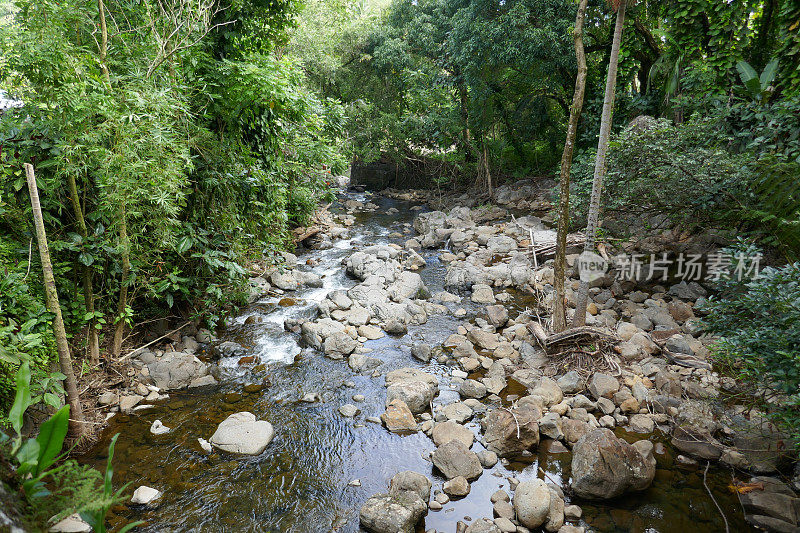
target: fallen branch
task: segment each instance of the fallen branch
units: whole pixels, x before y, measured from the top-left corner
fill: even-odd
[[[578,342],[598,339],[611,342],[616,341],[616,337],[609,333],[600,329],[587,326],[582,326],[568,329],[563,332],[547,335],[542,325],[535,321],[530,321],[527,326],[528,329],[540,343],[546,351],[555,346],[567,342]]]
[[[188,321],[181,326],[151,341],[146,344],[135,349],[125,355],[121,357],[116,361],[120,362],[129,358],[138,352],[169,336],[174,333],[179,331],[191,323],[193,321]]]
[[[722,517],[725,524],[725,529],[726,533],[730,533],[729,525],[726,517],[721,507],[713,495],[707,484],[707,474],[710,465],[710,461],[708,461],[703,475],[703,484],[709,496],[717,508],[719,512]]]

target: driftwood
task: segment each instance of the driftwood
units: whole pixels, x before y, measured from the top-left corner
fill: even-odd
[[[547,353],[552,348],[558,345],[569,342],[578,342],[596,339],[612,342],[616,340],[615,336],[605,331],[595,328],[587,326],[576,327],[568,329],[562,332],[548,335],[541,324],[536,321],[530,321],[527,326],[528,330],[535,336],[543,348]]]
[[[330,221],[323,220],[323,216],[329,218],[328,208],[332,205],[329,203],[317,211],[311,219],[312,224],[308,226],[295,228],[293,231],[293,241],[296,243],[301,242],[327,229],[331,225]]]

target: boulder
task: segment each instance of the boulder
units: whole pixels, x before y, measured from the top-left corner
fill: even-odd
[[[382,421],[388,430],[396,433],[417,432],[417,424],[411,411],[403,400],[398,398],[393,400],[387,405],[386,410],[380,417]]]
[[[398,275],[396,280],[390,285],[387,290],[390,298],[396,302],[400,302],[407,299],[428,298],[429,294],[419,274],[408,271],[403,271]]]
[[[337,332],[327,337],[324,342],[323,350],[326,355],[335,359],[340,359],[353,353],[360,343],[344,332]]]
[[[514,455],[537,446],[539,442],[539,430],[538,421],[542,415],[538,401],[529,397],[525,397],[518,402],[516,406],[511,409],[495,409],[486,416],[482,422],[484,429],[484,443],[487,448],[502,457]],[[527,401],[523,401],[527,398],[531,399]]]
[[[573,448],[572,467],[572,490],[578,496],[586,499],[601,500],[614,498],[628,491],[644,490],[652,481],[655,474],[655,463],[652,459],[652,446],[649,458],[644,457],[637,448],[618,438],[608,429],[596,429],[581,437]]]
[[[563,392],[557,383],[549,377],[543,377],[533,389],[529,391],[531,395],[540,397],[545,407],[557,404],[561,402],[563,398]]]
[[[146,505],[160,498],[162,494],[159,490],[149,487],[143,485],[138,487],[134,492],[131,499],[131,504]]]
[[[432,460],[437,469],[448,479],[452,479],[461,475],[468,480],[472,480],[477,478],[483,473],[483,468],[476,454],[468,449],[461,441],[454,439],[439,447],[432,453]]]
[[[508,322],[509,316],[508,311],[504,305],[491,305],[486,307],[486,313],[487,321],[494,327],[499,330],[501,328]]]
[[[445,482],[443,486],[443,491],[448,495],[452,497],[463,497],[469,494],[470,490],[470,485],[466,478],[459,476]]]
[[[430,408],[430,403],[438,392],[438,379],[433,375],[414,368],[404,368],[389,372],[386,376],[387,392],[387,404],[396,398],[402,399],[413,413],[420,413]]]
[[[617,379],[610,375],[598,372],[591,377],[588,384],[588,391],[597,399],[602,397],[611,398],[613,394],[619,391],[620,385]]]
[[[458,440],[464,444],[467,448],[471,447],[474,440],[474,434],[467,428],[453,421],[446,421],[435,425],[432,432],[432,436],[434,443],[438,446],[444,445],[452,440]]]
[[[391,478],[389,486],[389,494],[393,496],[400,496],[405,492],[409,492],[424,502],[427,502],[430,498],[430,494],[432,486],[431,482],[425,475],[412,471],[404,471],[396,474]]]
[[[564,394],[575,394],[584,389],[584,380],[576,371],[572,370],[560,377],[555,381]]]
[[[517,518],[522,525],[530,529],[540,528],[547,519],[550,509],[551,491],[545,482],[540,479],[536,479],[531,481],[524,481],[519,484],[514,492],[513,501],[513,505]]]
[[[239,412],[229,416],[219,425],[209,441],[211,445],[227,452],[249,455],[257,455],[263,452],[274,436],[273,426],[268,421],[257,420],[255,414],[248,412]]]
[[[376,494],[369,498],[360,509],[359,518],[361,526],[366,530],[372,533],[414,533],[417,524],[427,512],[427,504],[411,491],[405,491],[396,496],[388,494]]]
[[[411,349],[411,355],[416,359],[426,363],[430,361],[432,354],[432,350],[430,345],[426,344],[414,344]]]
[[[167,352],[162,357],[147,365],[150,376],[156,386],[160,389],[167,390],[184,388],[197,378],[204,376],[208,374],[208,366],[192,354],[177,352]]]
[[[673,436],[671,441],[674,447],[687,454],[697,457],[710,460],[716,460],[720,458],[724,446],[712,436],[711,432],[707,429],[686,424],[676,426],[673,430]]]
[[[459,394],[465,398],[480,399],[487,395],[487,387],[482,383],[473,379],[466,379],[461,385],[459,389]]]

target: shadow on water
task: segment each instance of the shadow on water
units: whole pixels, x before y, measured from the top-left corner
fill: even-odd
[[[333,289],[351,287],[355,282],[345,277],[340,261],[356,248],[374,243],[405,240],[388,235],[405,230],[415,214],[408,203],[373,197],[369,199],[379,205],[378,212],[358,214],[351,240],[341,241],[332,249],[301,254],[316,261],[312,270],[324,275],[324,286],[258,302],[243,312],[221,337],[249,346],[247,355],[259,355],[263,364],[252,368],[238,368],[235,357],[221,360],[221,385],[203,390],[171,392],[170,398],[135,414],[114,416],[99,442],[82,460],[103,469],[109,439],[120,432],[114,459],[116,484],[148,485],[165,492],[154,508],[119,505],[112,510],[111,523],[115,528],[130,520],[145,520],[142,531],[226,531],[291,532],[358,531],[358,509],[371,494],[385,491],[390,477],[401,470],[415,470],[430,477],[438,489],[443,482],[427,458],[434,444],[421,433],[405,436],[394,435],[365,418],[383,413],[385,394],[382,378],[354,374],[344,361],[335,361],[299,345],[297,336],[282,329],[284,319],[311,315],[314,305]],[[702,486],[702,473],[677,470],[669,444],[658,457],[659,468],[655,483],[648,491],[599,506],[582,502],[585,523],[600,532],[645,531],[675,533],[723,531],[722,520]],[[490,495],[500,488],[510,492],[508,477],[515,476],[521,480],[542,476],[540,466],[551,481],[568,481],[570,453],[548,453],[543,445],[535,455],[487,470],[472,485],[470,495],[426,516],[423,528],[452,533],[458,520],[493,516]],[[413,327],[405,338],[386,337],[365,343],[371,355],[384,361],[381,371],[415,365],[440,376],[440,394],[435,404],[445,404],[459,399],[446,378],[447,368],[435,363],[424,365],[410,357],[411,342],[441,343],[460,323],[450,315],[433,315],[423,326]],[[222,419],[238,411],[249,411],[273,424],[277,435],[263,454],[251,458],[222,453],[204,454],[196,439],[208,439]],[[732,531],[748,531],[735,498],[725,490],[729,479],[724,470],[712,469],[708,480],[731,522]],[[421,274],[432,293],[442,289],[446,267],[432,251]],[[352,420],[338,414],[339,405],[355,402],[361,411]],[[148,429],[156,418],[172,429],[169,434],[154,436]],[[310,404],[299,401],[307,393],[318,393],[322,401]],[[357,404],[351,397],[356,394],[365,395],[365,401]],[[467,301],[462,303],[473,316],[477,310]],[[385,214],[391,206],[399,210],[398,214]],[[478,433],[476,420],[467,425]],[[349,195],[363,201],[363,195]],[[508,390],[504,394],[525,392]]]

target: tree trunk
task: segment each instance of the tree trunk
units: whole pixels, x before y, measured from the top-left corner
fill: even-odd
[[[566,264],[566,243],[569,224],[569,204],[570,174],[578,123],[582,108],[584,99],[587,69],[583,40],[583,27],[588,0],[581,0],[578,9],[573,35],[578,69],[573,100],[561,163],[560,174],[560,197],[554,273],[555,295],[553,314],[553,328],[555,332],[560,332],[566,329],[565,290]]]
[[[107,58],[108,40],[108,35],[105,12],[104,0],[98,0],[98,6],[101,34],[101,39],[99,45],[99,60],[103,75],[107,84],[110,85],[110,74],[106,62]]]
[[[46,236],[33,166],[27,163],[24,165],[34,218],[35,227],[42,266],[47,308],[54,315],[53,322],[53,329],[57,347],[61,372],[66,376],[65,383],[65,389],[70,409],[69,431],[73,437],[78,438],[84,434],[84,417],[72,364],[70,351],[58,297]]]
[[[88,238],[88,233],[79,198],[76,183],[73,175],[69,174],[67,177],[69,189],[70,200],[77,219],[79,232],[85,243]],[[83,282],[85,305],[87,313],[95,313],[91,267],[82,264],[83,276]],[[90,360],[93,365],[99,364],[99,341],[95,325],[96,321],[93,316],[88,323],[88,340]]]
[[[606,173],[606,162],[613,112],[619,52],[627,0],[623,0],[620,4],[617,13],[612,48],[609,63],[596,160],[595,164],[591,197],[589,208],[584,252],[593,252],[595,247],[595,239],[600,207],[603,180]],[[573,327],[584,325],[588,296],[588,282],[582,281],[579,290],[575,314],[573,320]]]
[[[127,307],[128,284],[128,280],[130,269],[130,242],[127,233],[125,204],[122,205],[119,233],[120,244],[122,251],[122,273],[120,290],[117,309],[117,320],[113,343],[113,355],[118,358],[121,353],[125,322],[125,315]]]

